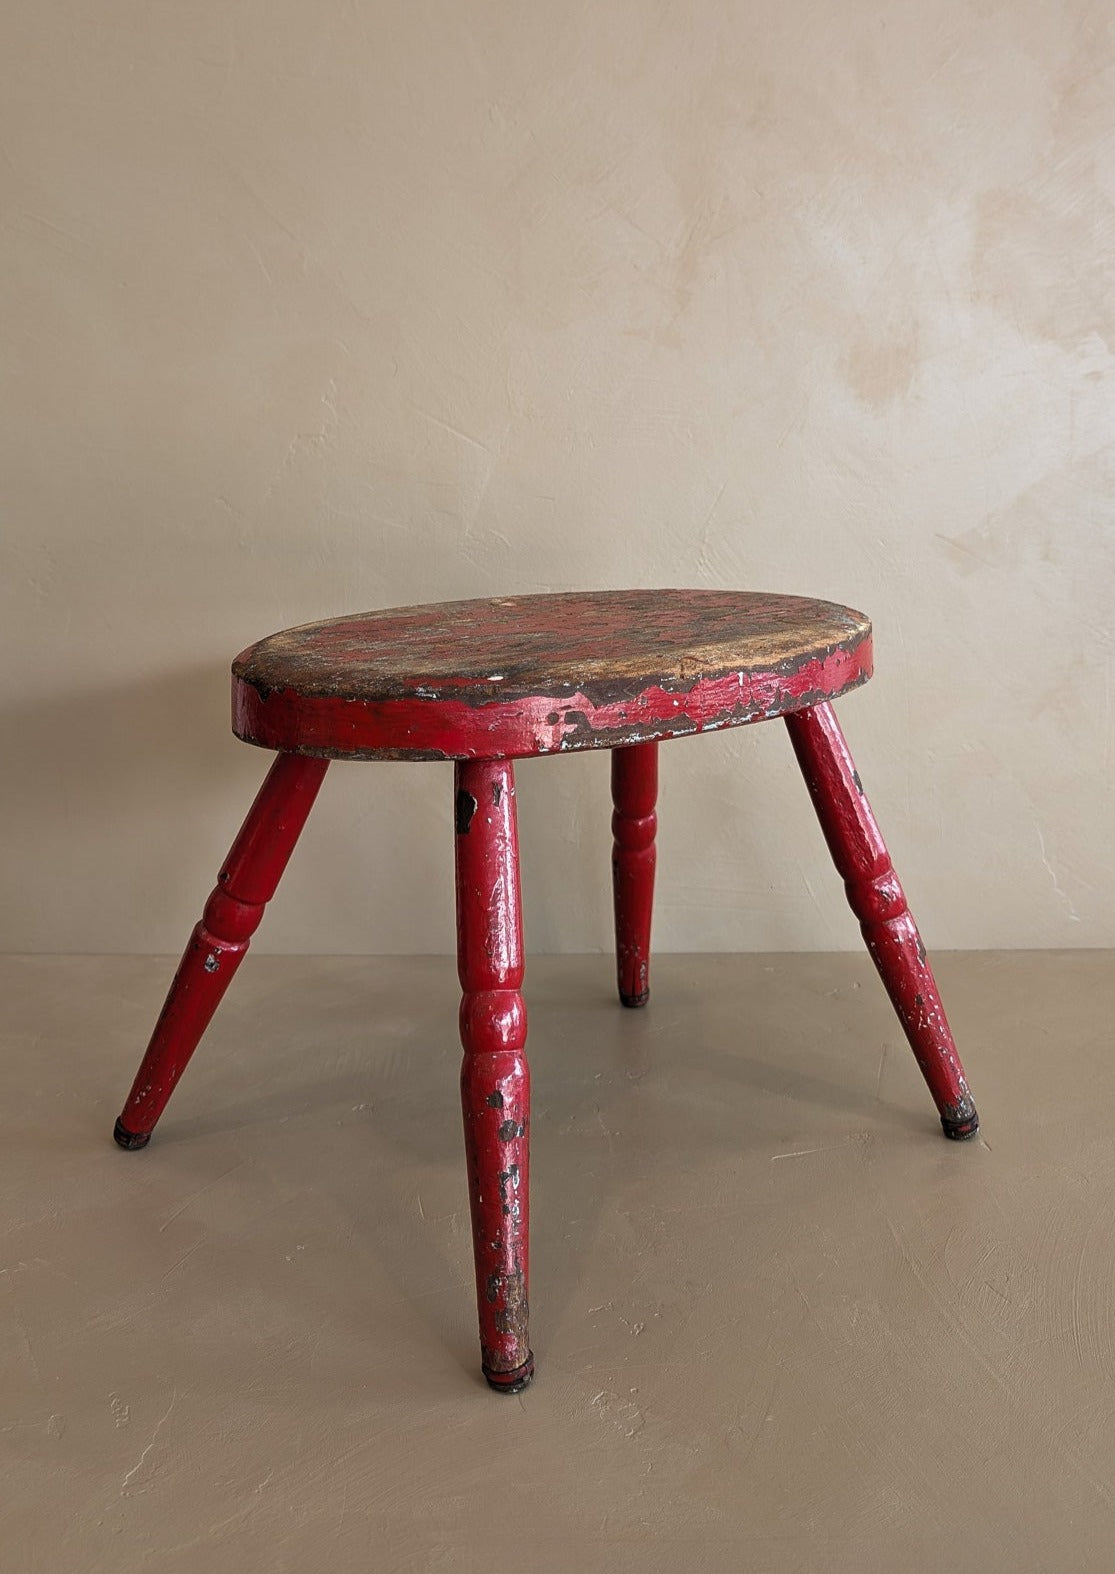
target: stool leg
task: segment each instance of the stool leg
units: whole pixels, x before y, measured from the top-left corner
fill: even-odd
[[[248,946],[292,852],[327,769],[328,760],[278,754],[235,841],[182,958],[146,1052],[114,1131],[115,1141],[125,1149],[145,1148],[169,1097],[209,1023]]]
[[[525,1006],[520,991],[524,973],[513,765],[506,761],[466,761],[455,767],[455,823],[458,971],[463,992],[459,1020],[463,1052],[461,1091],[469,1182],[483,1375],[500,1392],[519,1392],[530,1382],[534,1365],[528,1339],[530,1078],[524,1051],[527,1029]]]
[[[613,748],[611,765],[613,853],[612,862],[618,991],[622,1005],[632,1008],[644,1006],[649,998],[650,939],[656,858],[658,742]]]
[[[977,1134],[979,1121],[922,941],[831,705],[824,703],[785,716],[791,740],[831,853],[872,956],[939,1111],[946,1137],[961,1140]]]

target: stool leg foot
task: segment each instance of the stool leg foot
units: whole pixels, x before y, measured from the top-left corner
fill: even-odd
[[[530,1075],[524,1051],[527,1031],[526,1012],[520,989],[524,975],[514,775],[510,761],[466,761],[455,765],[455,826],[458,968],[461,986],[460,1033],[463,1050],[461,1085],[483,1372],[490,1386],[502,1392],[520,1392],[533,1376],[533,1357],[529,1347],[529,1157]]]
[[[613,748],[611,756],[612,821],[613,841],[612,865],[618,993],[624,1007],[635,1008],[645,1005],[649,997],[650,941],[656,858],[658,742]]]
[[[293,850],[326,771],[328,761],[280,753],[273,764],[220,873],[217,884],[188,943],[140,1067],[113,1133],[118,1146],[129,1150],[143,1148],[242,959]]]
[[[959,1141],[976,1135],[980,1125],[924,946],[835,715],[828,702],[785,716],[791,740],[837,870],[844,880],[849,902],[860,923],[864,938],[936,1104],[946,1136]]]

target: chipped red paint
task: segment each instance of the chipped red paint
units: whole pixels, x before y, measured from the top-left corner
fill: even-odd
[[[979,1121],[924,946],[832,707],[825,704],[785,717],[792,743],[838,872],[845,881],[849,903],[858,919],[866,942],[939,1111],[946,1135],[959,1140],[976,1134]]]
[[[735,671],[698,679],[680,688],[651,684],[621,698],[593,697],[582,689],[570,694],[540,694],[479,704],[454,697],[408,697],[361,700],[332,694],[306,695],[289,688],[263,692],[245,678],[233,676],[233,730],[241,739],[268,748],[324,757],[486,759],[527,757],[570,749],[620,746],[747,724],[833,698],[866,681],[872,674],[872,641],[868,633],[851,648],[840,647],[797,664],[755,672]]]
[[[650,941],[656,858],[658,747],[657,742],[613,749],[611,760],[613,854],[612,861],[618,992],[626,1007],[643,1007],[649,998]]]
[[[534,1374],[528,1334],[530,1073],[525,1055],[527,1024],[521,989],[524,973],[513,765],[505,762],[458,763],[455,773],[455,822],[458,970],[462,991],[460,1033],[463,1050],[461,1085],[483,1372],[491,1385],[503,1391],[520,1392]]]
[[[325,775],[328,761],[281,754],[274,762],[235,841],[185,951],[133,1085],[116,1125],[116,1141],[124,1148],[144,1146],[241,961],[286,866]]]

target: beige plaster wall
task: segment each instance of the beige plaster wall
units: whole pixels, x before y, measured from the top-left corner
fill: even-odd
[[[843,705],[843,720],[928,939],[936,947],[1101,945],[1115,942],[1111,632],[1115,592],[1115,51],[1109,0],[857,0],[394,3],[10,0],[0,15],[0,343],[3,949],[178,951],[266,761],[228,734],[225,667],[240,646],[275,628],[325,615],[428,598],[627,584],[783,588],[852,602],[877,620],[877,681]],[[858,941],[778,726],[676,744],[665,753],[657,944],[670,949],[852,948]],[[453,945],[448,767],[337,766],[258,944],[279,951],[438,951]],[[528,943],[541,950],[609,944],[607,760],[577,757],[520,768]]]

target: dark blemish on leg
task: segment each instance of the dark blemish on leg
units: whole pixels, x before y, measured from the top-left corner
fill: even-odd
[[[487,1096],[486,1102],[489,1107],[500,1109],[504,1107],[504,1099],[501,1091],[497,1089]]]
[[[507,1170],[500,1171],[498,1175],[498,1181],[501,1198],[506,1212],[512,1211],[508,1206],[509,1192],[516,1192],[520,1184],[520,1170],[518,1164],[512,1163]]]
[[[462,789],[456,794],[455,817],[455,826],[457,834],[468,834],[472,820],[478,807],[476,799],[468,792]]]

